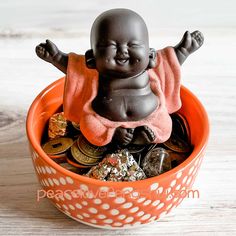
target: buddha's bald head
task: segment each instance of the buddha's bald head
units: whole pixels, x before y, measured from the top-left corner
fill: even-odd
[[[136,38],[142,39],[142,41],[148,43],[149,39],[148,38],[148,31],[145,23],[143,19],[138,14],[133,11],[126,9],[113,9],[105,12],[98,16],[94,22],[91,31],[91,37],[90,35],[91,45],[92,49],[95,49],[97,43],[102,41],[104,39],[108,39],[113,38],[119,42],[126,41],[134,36]]]
[[[92,26],[90,39],[91,41],[91,50],[86,51],[86,63],[89,68],[97,69],[98,72],[104,75],[109,75],[115,77],[122,77],[124,78],[136,75],[149,68],[155,67],[155,50],[150,49],[149,46],[148,30],[144,21],[137,13],[127,9],[113,9],[103,13],[99,16],[96,19]]]

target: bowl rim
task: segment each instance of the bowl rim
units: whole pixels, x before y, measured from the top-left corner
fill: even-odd
[[[182,85],[180,90],[188,94],[194,99],[197,106],[203,118],[204,127],[203,132],[203,137],[197,146],[195,146],[193,151],[189,157],[183,162],[174,168],[158,176],[153,177],[142,180],[135,181],[131,182],[115,182],[115,186],[113,181],[103,181],[95,179],[90,178],[85,176],[74,173],[62,167],[51,159],[43,150],[41,146],[37,141],[36,138],[31,130],[34,113],[42,97],[47,93],[48,93],[60,84],[60,83],[64,83],[65,76],[50,84],[39,93],[32,103],[28,111],[26,122],[26,130],[28,141],[38,156],[51,167],[69,177],[78,181],[89,185],[91,184],[99,186],[104,186],[112,188],[127,187],[127,186],[131,187],[138,188],[144,184],[148,184],[161,182],[168,178],[172,175],[175,175],[183,169],[191,165],[192,161],[198,158],[202,153],[205,149],[207,145],[209,137],[209,121],[207,113],[205,109],[197,97],[188,89]]]

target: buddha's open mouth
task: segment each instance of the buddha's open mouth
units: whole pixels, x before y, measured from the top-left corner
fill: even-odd
[[[121,65],[125,65],[129,60],[129,58],[117,58],[115,59],[117,64]]]

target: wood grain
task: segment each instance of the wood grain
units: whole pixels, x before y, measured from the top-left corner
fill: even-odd
[[[173,11],[168,17],[164,13],[168,7],[168,3],[154,3],[150,1],[140,1],[140,5],[133,1],[122,1],[118,4],[113,1],[71,1],[71,4],[65,4],[69,1],[50,1],[42,0],[38,2],[26,0],[22,1],[0,1],[0,13],[1,17],[0,32],[0,161],[0,235],[170,235],[236,235],[236,189],[235,185],[236,171],[236,92],[236,66],[235,62],[236,48],[236,41],[235,18],[233,1],[220,1],[213,13],[211,7],[212,1],[206,2],[201,0],[195,8],[183,1],[183,8],[176,6],[177,10],[184,12],[177,22]],[[205,36],[205,45],[183,65],[182,74],[183,84],[195,93],[205,106],[208,113],[211,125],[211,132],[207,152],[194,186],[200,193],[200,199],[187,199],[176,209],[158,222],[140,229],[111,231],[92,228],[72,220],[53,207],[47,199],[36,202],[36,194],[39,187],[29,154],[25,128],[25,121],[28,109],[33,100],[40,91],[53,81],[62,76],[62,73],[56,70],[52,66],[41,61],[35,56],[34,49],[37,44],[49,37],[65,52],[73,51],[83,53],[89,48],[89,28],[96,15],[106,9],[120,6],[131,8],[141,13],[150,25],[150,46],[158,48],[177,43],[186,28],[201,29]],[[153,4],[152,9],[148,8],[146,3]],[[155,8],[160,15],[154,13]],[[156,21],[157,17],[162,20]]]

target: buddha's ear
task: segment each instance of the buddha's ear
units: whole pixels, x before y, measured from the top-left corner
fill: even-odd
[[[149,51],[149,60],[148,69],[154,68],[156,65],[156,50],[152,48],[150,48]]]
[[[85,54],[85,56],[86,66],[90,69],[95,69],[96,67],[96,61],[94,56],[93,51],[92,49],[88,50],[87,50]]]

